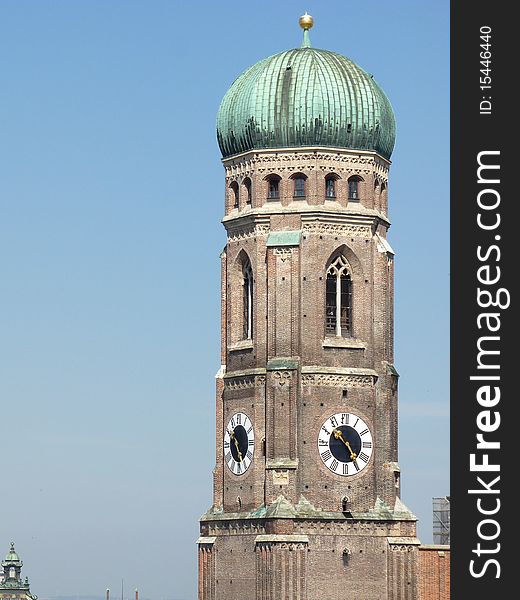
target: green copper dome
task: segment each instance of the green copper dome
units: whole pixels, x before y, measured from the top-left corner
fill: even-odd
[[[11,542],[10,549],[2,563],[3,567],[9,564],[15,564],[20,565],[22,564],[19,556],[16,552],[15,549],[14,544],[15,543]]]
[[[395,142],[395,119],[391,105],[383,91],[370,75],[347,58],[334,52],[311,48],[306,30],[302,47],[282,52],[260,61],[248,69],[237,78],[223,98],[217,116],[217,138],[223,157],[255,149],[313,146],[335,147],[376,151],[386,158],[390,158]]]

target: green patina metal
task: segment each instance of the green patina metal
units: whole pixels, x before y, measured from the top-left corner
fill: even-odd
[[[395,143],[395,118],[389,101],[373,77],[347,58],[334,52],[312,48],[306,30],[302,47],[282,52],[262,60],[249,68],[236,79],[222,100],[217,117],[217,138],[223,157],[257,149],[311,146],[335,147],[375,151],[389,159]]]
[[[267,247],[297,246],[299,246],[301,237],[301,231],[300,230],[296,231],[281,231],[273,232],[269,233],[266,243]]]
[[[267,371],[290,370],[294,370],[298,368],[299,364],[299,360],[294,358],[288,357],[282,357],[269,360],[267,364]]]

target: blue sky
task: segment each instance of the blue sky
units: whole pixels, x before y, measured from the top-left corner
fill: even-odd
[[[449,494],[449,201],[449,1],[379,0],[360,2],[329,0],[238,2],[3,0],[0,4],[0,51],[3,58],[0,114],[0,388],[3,471],[0,499],[0,553],[14,539],[39,599],[62,595],[102,595],[107,586],[119,594],[122,578],[129,593],[138,586],[143,598],[195,600],[197,519],[211,504],[211,473],[214,463],[214,375],[219,366],[219,253],[226,241],[222,225],[224,174],[215,137],[215,117],[221,97],[239,73],[263,57],[301,44],[298,16],[307,10],[315,16],[312,45],[344,53],[373,75],[391,99],[399,125],[390,183],[391,244],[396,251],[396,365],[400,373],[400,459],[403,500],[420,518],[419,533],[423,542],[431,542],[431,497]]]

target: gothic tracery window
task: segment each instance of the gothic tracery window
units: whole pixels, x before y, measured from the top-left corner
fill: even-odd
[[[327,271],[326,284],[326,305],[325,328],[326,334],[341,337],[350,337],[352,334],[352,283],[349,264],[344,255],[339,255],[330,265]]]
[[[243,339],[252,339],[253,329],[253,275],[250,263],[248,259],[244,264],[242,269],[243,279]]]

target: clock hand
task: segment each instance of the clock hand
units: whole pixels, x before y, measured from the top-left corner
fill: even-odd
[[[243,459],[243,456],[240,450],[238,442],[235,436],[234,431],[227,430],[231,438],[234,442],[240,461],[241,463]]]
[[[340,430],[334,429],[332,433],[333,433],[336,439],[340,439],[344,444],[346,446],[350,453],[350,457],[354,462],[357,457],[356,453],[354,453],[351,446],[349,442],[343,438],[342,432]]]

